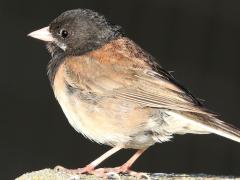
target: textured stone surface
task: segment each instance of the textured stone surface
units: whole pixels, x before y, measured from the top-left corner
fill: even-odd
[[[81,180],[85,179],[89,180],[93,180],[102,179],[92,175],[79,175],[69,174],[50,169],[42,169],[44,170],[34,171],[36,172],[27,173],[15,179],[18,180]],[[159,180],[218,180],[222,179],[227,180],[240,180],[240,178],[235,177],[217,176],[213,176],[202,174],[191,175],[181,174],[171,174],[159,173],[155,173],[153,174],[148,174],[148,179]],[[114,176],[110,179],[132,180],[136,179],[138,178],[134,177],[123,175],[119,175],[121,176]],[[147,179],[147,177],[143,178],[141,179]]]

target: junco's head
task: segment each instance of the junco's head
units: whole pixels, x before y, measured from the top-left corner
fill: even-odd
[[[95,49],[105,43],[121,35],[120,31],[120,27],[112,25],[101,15],[91,10],[85,9],[86,10],[80,9],[73,10],[67,11],[63,13],[51,22],[49,26],[33,32],[29,34],[29,36],[45,41],[47,41],[49,45],[57,46],[62,50],[69,54],[79,55],[84,53]]]

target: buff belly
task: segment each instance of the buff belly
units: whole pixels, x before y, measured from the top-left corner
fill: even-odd
[[[147,130],[148,123],[147,118],[148,118],[148,114],[147,110],[141,110],[136,108],[131,104],[120,102],[116,100],[112,99],[103,99],[99,100],[99,103],[90,102],[83,98],[81,96],[79,93],[69,94],[66,88],[62,89],[55,89],[54,92],[57,99],[63,111],[72,127],[78,132],[81,133],[86,137],[98,143],[113,146],[119,145],[125,148],[129,148],[140,149],[153,145],[155,142],[151,132]],[[131,119],[135,119],[135,121],[131,121]]]

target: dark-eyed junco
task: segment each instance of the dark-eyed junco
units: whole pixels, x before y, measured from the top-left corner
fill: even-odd
[[[177,82],[174,77],[161,67],[154,58],[121,32],[121,28],[111,24],[101,15],[91,10],[76,9],[64,12],[50,23],[48,27],[30,33],[29,36],[42,40],[47,42],[47,47],[52,56],[48,66],[48,74],[54,93],[68,120],[75,130],[82,134],[86,137],[100,144],[104,144],[114,147],[85,167],[74,171],[81,173],[111,172],[132,172],[129,169],[133,163],[147,148],[156,143],[168,141],[172,138],[174,134],[184,134],[188,133],[199,134],[203,134],[214,133],[238,142],[240,142],[240,130],[218,119],[214,114],[210,112],[186,89]],[[130,148],[137,149],[136,154],[120,167],[114,168],[104,168],[97,170],[94,168],[104,160],[122,148]]]

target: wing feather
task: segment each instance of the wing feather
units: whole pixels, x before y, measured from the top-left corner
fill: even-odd
[[[149,74],[149,70],[141,72],[143,73],[135,75],[135,81],[129,86],[121,88],[114,89],[113,91],[116,97],[132,101],[140,104],[141,105],[156,108],[162,108],[176,111],[191,112],[203,114],[210,114],[205,109],[197,104],[193,101],[192,96],[190,96],[184,91],[176,85],[171,82],[166,80],[165,78],[161,78],[161,75],[158,76],[152,76],[153,73],[156,75],[155,71],[150,73]]]

